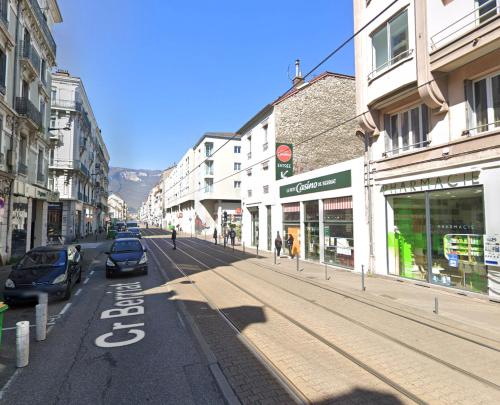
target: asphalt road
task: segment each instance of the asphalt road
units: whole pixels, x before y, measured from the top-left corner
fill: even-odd
[[[52,319],[56,321],[45,342],[31,343],[30,365],[16,372],[0,393],[0,402],[12,404],[135,404],[139,403],[164,404],[190,404],[223,403],[222,397],[204,357],[178,309],[161,270],[150,259],[148,275],[106,279],[104,272],[105,255],[100,255],[87,275],[88,281],[84,280],[80,292],[73,295],[69,306],[63,303],[52,306],[51,312],[64,312]]]

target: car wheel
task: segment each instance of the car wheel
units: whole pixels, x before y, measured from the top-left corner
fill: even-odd
[[[107,270],[106,271],[106,278],[110,279],[111,277],[112,279],[112,275],[111,271]]]
[[[68,300],[71,298],[71,288],[72,284],[70,279],[68,279],[66,290],[64,295],[63,300],[67,301]]]

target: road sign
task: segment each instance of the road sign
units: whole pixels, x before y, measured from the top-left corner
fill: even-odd
[[[276,180],[278,180],[289,177],[293,176],[293,144],[276,143]]]

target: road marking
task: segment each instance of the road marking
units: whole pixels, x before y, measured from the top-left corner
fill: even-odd
[[[88,283],[90,279],[88,277],[84,280],[83,284],[87,284]]]
[[[73,303],[67,303],[60,312],[59,315],[62,316],[69,308],[72,304]]]
[[[76,291],[75,296],[77,296],[81,293],[82,289],[80,288]]]
[[[184,322],[179,312],[177,312],[177,316],[184,330],[185,329],[186,329],[185,323]]]
[[[90,276],[92,276],[94,274],[94,270],[92,270],[89,275]]]
[[[18,368],[12,375],[4,386],[0,392],[0,400],[2,400],[6,392],[9,387],[17,377],[20,372],[21,372],[22,368]]]

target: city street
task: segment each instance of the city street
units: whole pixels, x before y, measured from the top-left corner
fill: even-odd
[[[142,230],[149,257],[149,275],[109,279],[104,278],[104,243],[79,291],[68,303],[52,303],[49,310],[53,325],[45,342],[32,342],[29,366],[14,373],[1,393],[4,403],[62,404],[115,403],[320,403],[411,403],[494,404],[500,393],[500,338],[478,328],[472,331],[444,318],[432,321],[420,311],[393,305],[370,294],[337,287],[334,283],[321,285],[310,278],[288,272],[296,263],[284,257],[274,265],[272,257],[234,250],[197,238],[179,237],[174,251],[169,234],[158,229]],[[17,318],[30,312],[28,307],[9,310]],[[4,332],[4,345],[12,345],[12,332]],[[13,323],[7,316],[6,328]]]

